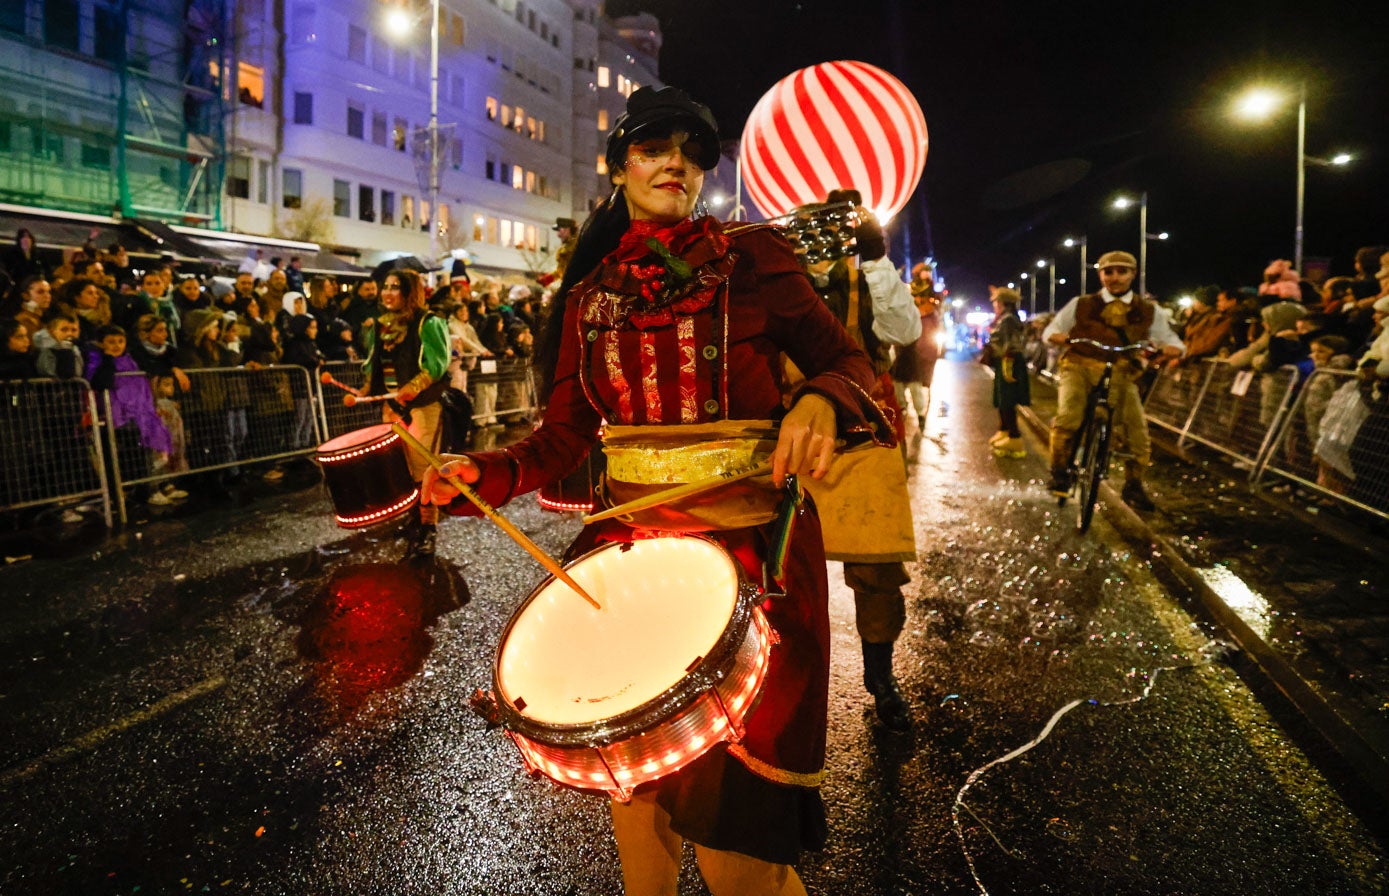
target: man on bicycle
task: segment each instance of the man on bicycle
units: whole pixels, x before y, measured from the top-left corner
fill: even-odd
[[[1068,495],[1073,484],[1069,467],[1073,438],[1083,419],[1088,393],[1100,381],[1106,362],[1104,352],[1088,345],[1067,345],[1068,338],[1086,338],[1116,347],[1148,341],[1169,357],[1180,357],[1185,346],[1172,330],[1167,316],[1158,312],[1149,297],[1136,295],[1131,288],[1137,266],[1133,254],[1121,251],[1104,252],[1096,265],[1104,288],[1097,293],[1079,296],[1062,308],[1044,330],[1044,339],[1065,349],[1058,366],[1058,406],[1051,433],[1051,479],[1048,488],[1060,498]],[[1136,379],[1142,368],[1137,359],[1125,357],[1115,363],[1109,399],[1115,418],[1123,427],[1131,456],[1125,462],[1125,480],[1121,498],[1136,510],[1149,511],[1155,507],[1143,487],[1142,476],[1151,459],[1151,444]]]

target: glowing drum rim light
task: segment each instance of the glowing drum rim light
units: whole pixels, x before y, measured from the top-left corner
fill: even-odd
[[[604,605],[595,611],[552,576],[534,590],[514,612],[502,636],[493,668],[494,695],[502,723],[530,771],[572,788],[605,791],[624,801],[636,787],[677,771],[719,743],[740,741],[765,679],[774,637],[758,604],[761,593],[730,554],[714,542],[692,535],[605,544],[564,566],[568,573]]]
[[[362,528],[391,520],[405,513],[419,500],[420,492],[410,473],[404,444],[387,423],[352,431],[323,443],[317,449],[315,457],[322,470],[335,509],[335,520],[340,527],[350,529]]]

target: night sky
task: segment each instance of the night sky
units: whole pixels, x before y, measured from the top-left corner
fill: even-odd
[[[987,284],[1014,280],[1040,257],[1054,257],[1071,286],[1058,288],[1058,303],[1078,282],[1078,256],[1058,245],[1065,235],[1087,234],[1091,264],[1105,248],[1138,249],[1138,211],[1114,211],[1109,204],[1118,193],[1149,191],[1149,232],[1170,231],[1171,240],[1150,243],[1148,290],[1164,298],[1204,283],[1256,284],[1270,258],[1292,257],[1295,216],[1297,84],[1305,79],[1308,94],[1307,155],[1357,154],[1348,168],[1307,168],[1304,255],[1328,260],[1332,274],[1349,273],[1358,246],[1389,243],[1389,3],[1229,2],[1101,3],[885,0],[608,0],[609,15],[651,11],[663,24],[661,78],[710,104],[726,136],[737,136],[757,99],[779,79],[799,68],[834,59],[857,59],[889,70],[912,89],[926,115],[931,147],[920,187],[891,227],[895,261],[934,254],[953,294],[983,303]],[[1234,97],[1254,81],[1288,88],[1288,107],[1261,125],[1238,121],[1229,113]]]

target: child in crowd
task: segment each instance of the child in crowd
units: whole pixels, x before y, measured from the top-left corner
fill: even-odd
[[[25,325],[14,318],[0,319],[0,380],[14,380],[31,379],[36,376],[35,362],[32,350],[32,341]]]
[[[84,359],[81,350],[76,343],[81,329],[76,314],[64,310],[56,313],[49,319],[44,328],[35,335],[33,343],[37,353],[36,366],[40,376],[62,379],[69,379],[82,376]]]
[[[84,376],[98,393],[98,409],[103,413],[109,395],[110,414],[106,422],[115,436],[116,452],[122,480],[144,479],[150,472],[151,451],[156,465],[165,465],[173,446],[169,432],[158,416],[148,381],[126,349],[127,341],[126,333],[121,327],[108,324],[98,329],[94,343],[87,348]],[[161,491],[154,491],[146,498],[152,505],[168,505],[172,500]],[[114,470],[110,468],[110,454],[107,452],[108,473],[114,483]]]
[[[296,313],[288,322],[288,339],[285,345],[282,360],[284,364],[300,366],[309,371],[311,381],[318,378],[318,370],[325,359],[316,342],[318,327],[317,320],[308,314]],[[295,450],[314,444],[315,438],[312,406],[308,394],[300,395],[296,386],[294,399],[295,409],[295,420],[290,447]]]

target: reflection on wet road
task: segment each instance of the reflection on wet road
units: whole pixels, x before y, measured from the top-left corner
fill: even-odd
[[[389,532],[345,535],[332,527],[323,495],[309,491],[274,505],[159,529],[78,563],[41,561],[2,571],[0,683],[0,891],[36,893],[609,894],[621,891],[605,803],[523,775],[515,749],[468,706],[474,689],[490,686],[492,657],[507,617],[543,575],[504,535],[476,520],[446,520],[437,565],[397,566],[402,543]],[[908,446],[919,549],[897,668],[916,717],[912,733],[898,736],[878,726],[864,690],[851,593],[832,564],[832,670],[828,772],[829,847],[799,865],[812,892],[829,894],[1106,893],[1384,893],[1383,850],[1234,674],[1216,634],[1195,623],[1169,599],[1142,555],[1100,520],[1087,538],[1043,491],[1038,460],[997,460],[984,445],[996,422],[978,366],[942,361],[926,432]],[[575,520],[541,512],[527,499],[507,512],[543,549],[559,555],[576,530]],[[688,855],[680,893],[705,893]]]

